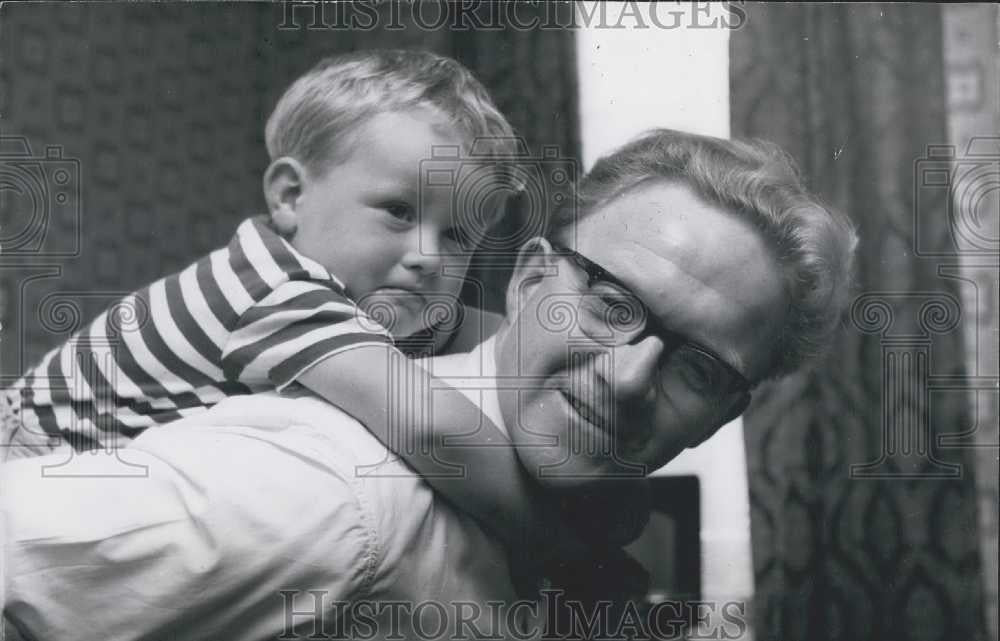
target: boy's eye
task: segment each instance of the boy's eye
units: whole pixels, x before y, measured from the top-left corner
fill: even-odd
[[[460,230],[457,228],[451,228],[443,232],[444,238],[450,242],[454,242],[455,243],[459,242],[461,234]]]
[[[383,209],[393,217],[406,222],[411,222],[415,221],[416,217],[415,209],[406,203],[396,202],[398,203],[388,203],[383,205]]]

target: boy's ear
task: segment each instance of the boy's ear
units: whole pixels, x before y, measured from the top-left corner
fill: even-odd
[[[518,312],[527,292],[547,276],[555,275],[554,263],[555,253],[549,241],[541,237],[534,237],[525,242],[518,252],[516,263],[506,291],[506,307],[507,317],[511,318]]]
[[[280,235],[290,238],[296,233],[298,222],[297,209],[308,175],[302,164],[292,157],[280,157],[272,162],[264,173],[263,182],[264,194],[273,225]]]

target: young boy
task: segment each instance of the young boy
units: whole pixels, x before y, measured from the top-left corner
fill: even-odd
[[[69,440],[80,451],[125,442],[143,430],[206,410],[226,396],[302,385],[357,418],[445,496],[475,516],[510,545],[537,550],[572,547],[574,539],[554,520],[510,448],[482,446],[506,442],[499,430],[456,390],[435,384],[432,421],[429,414],[430,376],[393,346],[393,340],[432,328],[431,308],[456,299],[470,259],[458,243],[477,232],[460,227],[474,212],[454,211],[464,200],[457,185],[422,179],[421,164],[436,147],[468,148],[473,140],[511,138],[511,128],[482,87],[459,63],[430,53],[406,51],[365,51],[325,60],[291,85],[266,123],[266,140],[271,162],[262,180],[269,216],[244,221],[229,244],[181,271],[127,296],[42,360],[8,391],[11,407],[2,440],[9,458],[42,452],[25,444],[33,434],[38,443],[53,437]],[[447,458],[466,467],[465,478],[442,478],[449,471],[435,458],[448,435],[463,435],[464,447],[451,449]],[[389,379],[412,382],[402,392]],[[501,202],[479,203],[500,210]]]

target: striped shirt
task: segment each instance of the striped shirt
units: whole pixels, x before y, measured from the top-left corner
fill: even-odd
[[[385,344],[393,342],[385,329],[359,311],[342,282],[316,262],[300,254],[268,226],[264,217],[244,220],[230,243],[182,270],[119,300],[66,342],[50,352],[11,388],[19,393],[22,429],[68,439],[78,451],[125,443],[146,428],[202,412],[228,396],[285,387],[315,363],[339,351],[363,344]]]

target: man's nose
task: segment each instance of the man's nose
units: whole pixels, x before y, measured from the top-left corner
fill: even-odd
[[[614,365],[611,384],[615,398],[619,402],[630,400],[640,401],[644,403],[651,402],[655,399],[657,392],[657,383],[660,361],[664,351],[663,340],[653,335],[646,335],[634,343],[613,347],[613,361]]]

